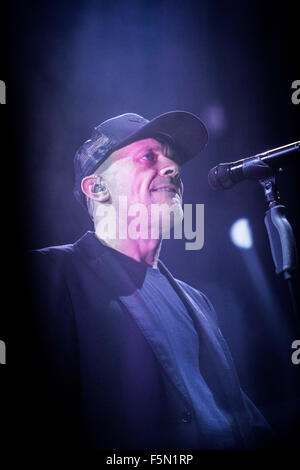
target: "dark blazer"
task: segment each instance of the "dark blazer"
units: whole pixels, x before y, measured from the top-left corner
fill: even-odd
[[[97,449],[172,448],[188,449],[214,447],[214,443],[207,443],[203,435],[203,445],[197,441],[193,408],[183,382],[173,366],[153,342],[150,334],[143,327],[142,321],[135,316],[132,306],[132,293],[135,292],[135,309],[138,296],[138,280],[130,278],[117,261],[111,249],[102,245],[93,232],[88,232],[74,244],[46,248],[31,252],[29,257],[31,297],[34,301],[33,313],[37,342],[36,360],[38,391],[34,396],[39,396],[38,413],[38,438],[42,442],[46,440],[49,446],[84,446]],[[216,315],[211,304],[205,295],[185,283],[174,278],[163,263],[159,262],[160,270],[165,274],[185,305],[194,322],[202,349],[200,361],[206,374],[205,379],[218,394],[224,406],[234,419],[236,436],[240,447],[252,447],[261,446],[268,426],[261,414],[241,389],[230,352],[218,327]],[[140,297],[140,308],[147,312],[147,306]],[[42,386],[39,379],[42,375],[45,379]]]

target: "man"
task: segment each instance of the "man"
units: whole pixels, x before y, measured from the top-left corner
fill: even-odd
[[[48,399],[42,399],[40,430],[51,427],[50,446],[80,445],[96,449],[235,449],[263,446],[268,432],[268,426],[261,414],[241,389],[229,351],[218,327],[215,312],[205,295],[183,282],[176,280],[158,257],[164,233],[162,217],[156,219],[158,238],[151,233],[155,221],[150,209],[155,205],[164,205],[172,209],[171,224],[182,214],[182,197],[183,187],[180,177],[180,166],[200,153],[207,142],[207,132],[201,121],[190,113],[175,110],[149,121],[136,114],[125,114],[108,120],[96,127],[90,139],[83,144],[75,155],[75,197],[88,211],[94,222],[94,232],[88,232],[75,244],[41,249],[31,253],[31,270],[35,295],[35,325],[38,341],[39,367],[46,375],[41,391]],[[141,237],[138,230],[128,231],[136,214],[129,209],[124,220],[120,215],[124,199],[129,206],[142,205],[148,216]]]

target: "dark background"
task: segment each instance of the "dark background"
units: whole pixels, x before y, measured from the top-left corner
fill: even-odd
[[[3,50],[0,79],[5,80],[7,87],[7,105],[1,106],[2,208],[2,236],[3,305],[0,338],[7,344],[7,365],[0,367],[5,400],[9,410],[10,444],[19,445],[23,438],[13,431],[19,423],[13,405],[22,395],[26,373],[19,377],[20,363],[26,371],[26,350],[20,349],[25,312],[22,306],[22,253],[27,249],[74,242],[87,230],[92,229],[88,216],[73,198],[73,156],[79,145],[90,136],[93,127],[113,116],[127,112],[135,112],[149,119],[167,111],[180,109],[192,112],[202,118],[209,130],[209,144],[203,153],[183,168],[183,179],[185,187],[184,203],[205,203],[205,244],[201,251],[185,251],[184,240],[164,241],[161,257],[174,275],[206,293],[216,308],[222,331],[230,346],[243,387],[279,434],[283,446],[296,446],[299,438],[300,409],[299,386],[300,367],[291,363],[291,341],[300,338],[293,319],[287,287],[281,277],[276,276],[264,224],[265,201],[259,183],[243,182],[229,191],[215,192],[207,185],[207,172],[218,163],[232,161],[299,140],[300,106],[291,102],[291,83],[300,77],[297,67],[297,15],[293,3],[242,2],[180,1],[72,1],[38,3],[13,1],[7,8],[5,29],[2,33],[1,43]],[[279,176],[279,190],[298,241],[300,232],[298,169],[293,165]],[[232,223],[244,217],[250,220],[254,243],[250,250],[242,250],[231,243],[229,232]]]

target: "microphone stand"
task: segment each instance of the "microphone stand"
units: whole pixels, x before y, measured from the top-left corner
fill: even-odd
[[[265,177],[259,179],[259,182],[263,188],[265,197],[268,207],[266,211],[264,220],[268,235],[276,274],[283,274],[284,279],[287,281],[289,289],[292,306],[295,317],[297,327],[300,328],[300,319],[296,291],[295,280],[297,268],[297,252],[294,234],[291,226],[285,215],[286,207],[280,203],[279,193],[277,188],[275,174],[270,166]]]

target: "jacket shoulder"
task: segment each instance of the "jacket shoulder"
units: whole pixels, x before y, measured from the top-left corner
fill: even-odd
[[[65,285],[65,274],[67,271],[70,259],[74,251],[72,243],[67,245],[53,246],[27,251],[25,255],[26,261],[26,269],[30,287],[36,290],[46,291],[51,291],[57,294],[62,291]]]
[[[28,254],[34,256],[35,254],[40,256],[47,257],[52,259],[59,258],[70,255],[75,252],[74,251],[74,244],[66,244],[64,245],[50,246],[39,249],[29,250]]]
[[[35,249],[27,251],[26,256],[27,266],[32,268],[37,267],[48,267],[48,270],[57,265],[62,267],[67,260],[73,255],[74,251],[74,244],[67,244],[65,245],[61,245],[45,247],[40,249]]]
[[[66,316],[72,315],[72,310],[70,306],[70,297],[67,279],[67,274],[70,267],[70,256],[73,252],[72,245],[62,245],[60,246],[51,246],[35,250],[31,250],[26,253],[26,272],[27,276],[26,283],[29,297],[30,307],[37,315],[38,321],[43,321],[47,326],[50,319],[53,323],[59,323],[63,322]]]

